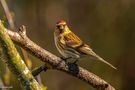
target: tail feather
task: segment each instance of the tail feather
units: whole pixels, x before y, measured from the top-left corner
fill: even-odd
[[[96,54],[96,58],[99,58],[97,59],[103,62],[111,67],[112,67],[112,68],[117,70],[117,68],[113,66],[113,65],[106,61],[102,58],[97,55]]]
[[[106,64],[113,68],[114,69],[118,70],[117,69],[117,68],[113,66],[113,65],[106,61],[102,58],[92,51],[90,55],[96,58],[97,58],[97,60],[101,61]]]
[[[90,55],[92,57],[96,58],[98,60],[103,62],[108,65],[114,69],[118,69],[117,68],[113,66],[113,65],[106,61],[95,53],[88,45],[85,44],[79,48],[79,51],[84,54],[86,55]]]

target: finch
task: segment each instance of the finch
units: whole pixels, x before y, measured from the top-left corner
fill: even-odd
[[[114,66],[109,63],[99,56],[92,50],[90,46],[86,44],[76,35],[69,29],[65,21],[63,20],[61,20],[56,23],[56,27],[54,33],[54,37],[55,45],[58,50],[62,56],[66,59],[73,58],[71,59],[77,60],[74,62],[78,61],[78,59],[84,56],[89,56],[95,59],[103,62],[113,68],[116,69]]]

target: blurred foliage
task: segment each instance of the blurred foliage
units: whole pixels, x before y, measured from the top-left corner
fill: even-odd
[[[100,76],[104,79],[110,83],[118,90],[131,90],[135,89],[135,71],[134,73],[135,65],[135,10],[135,0],[17,0],[11,1],[13,0],[7,0],[10,9],[14,12],[14,16],[16,27],[18,27],[23,24],[26,25],[28,29],[27,34],[31,39],[39,45],[53,53],[60,56],[58,52],[55,47],[53,39],[53,34],[55,27],[55,23],[60,19],[66,20],[70,28],[74,32],[79,36],[88,44],[90,44],[94,51],[98,53],[102,57],[106,60],[111,63],[118,68],[117,72],[106,65],[97,61],[89,60],[89,57],[83,58],[80,60],[78,64],[87,69]],[[95,90],[89,85],[62,72],[51,70],[41,74],[43,80],[43,84],[48,87],[46,88],[49,90]],[[31,55],[31,59],[33,60],[33,67],[39,66],[42,62]],[[18,90],[21,86],[18,85],[18,81],[13,78],[12,80],[13,90]],[[3,18],[4,14],[1,5],[0,7],[0,18],[4,19]],[[2,70],[2,66],[0,62],[0,71]]]

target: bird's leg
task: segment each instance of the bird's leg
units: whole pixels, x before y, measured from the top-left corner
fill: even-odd
[[[78,60],[77,58],[73,63],[74,64],[76,64]]]
[[[66,62],[68,62],[66,61],[72,57],[64,58],[66,57],[64,57],[59,57]]]
[[[66,57],[68,58],[63,57],[59,57],[67,63],[67,60],[73,58],[71,57]],[[72,64],[76,64],[78,60],[79,59],[73,59],[76,61],[72,62]],[[70,63],[69,61],[68,63]]]

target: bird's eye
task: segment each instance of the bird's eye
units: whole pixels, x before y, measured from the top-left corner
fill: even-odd
[[[62,26],[58,25],[55,27],[59,28]]]
[[[66,24],[64,24],[63,26],[65,29]]]

